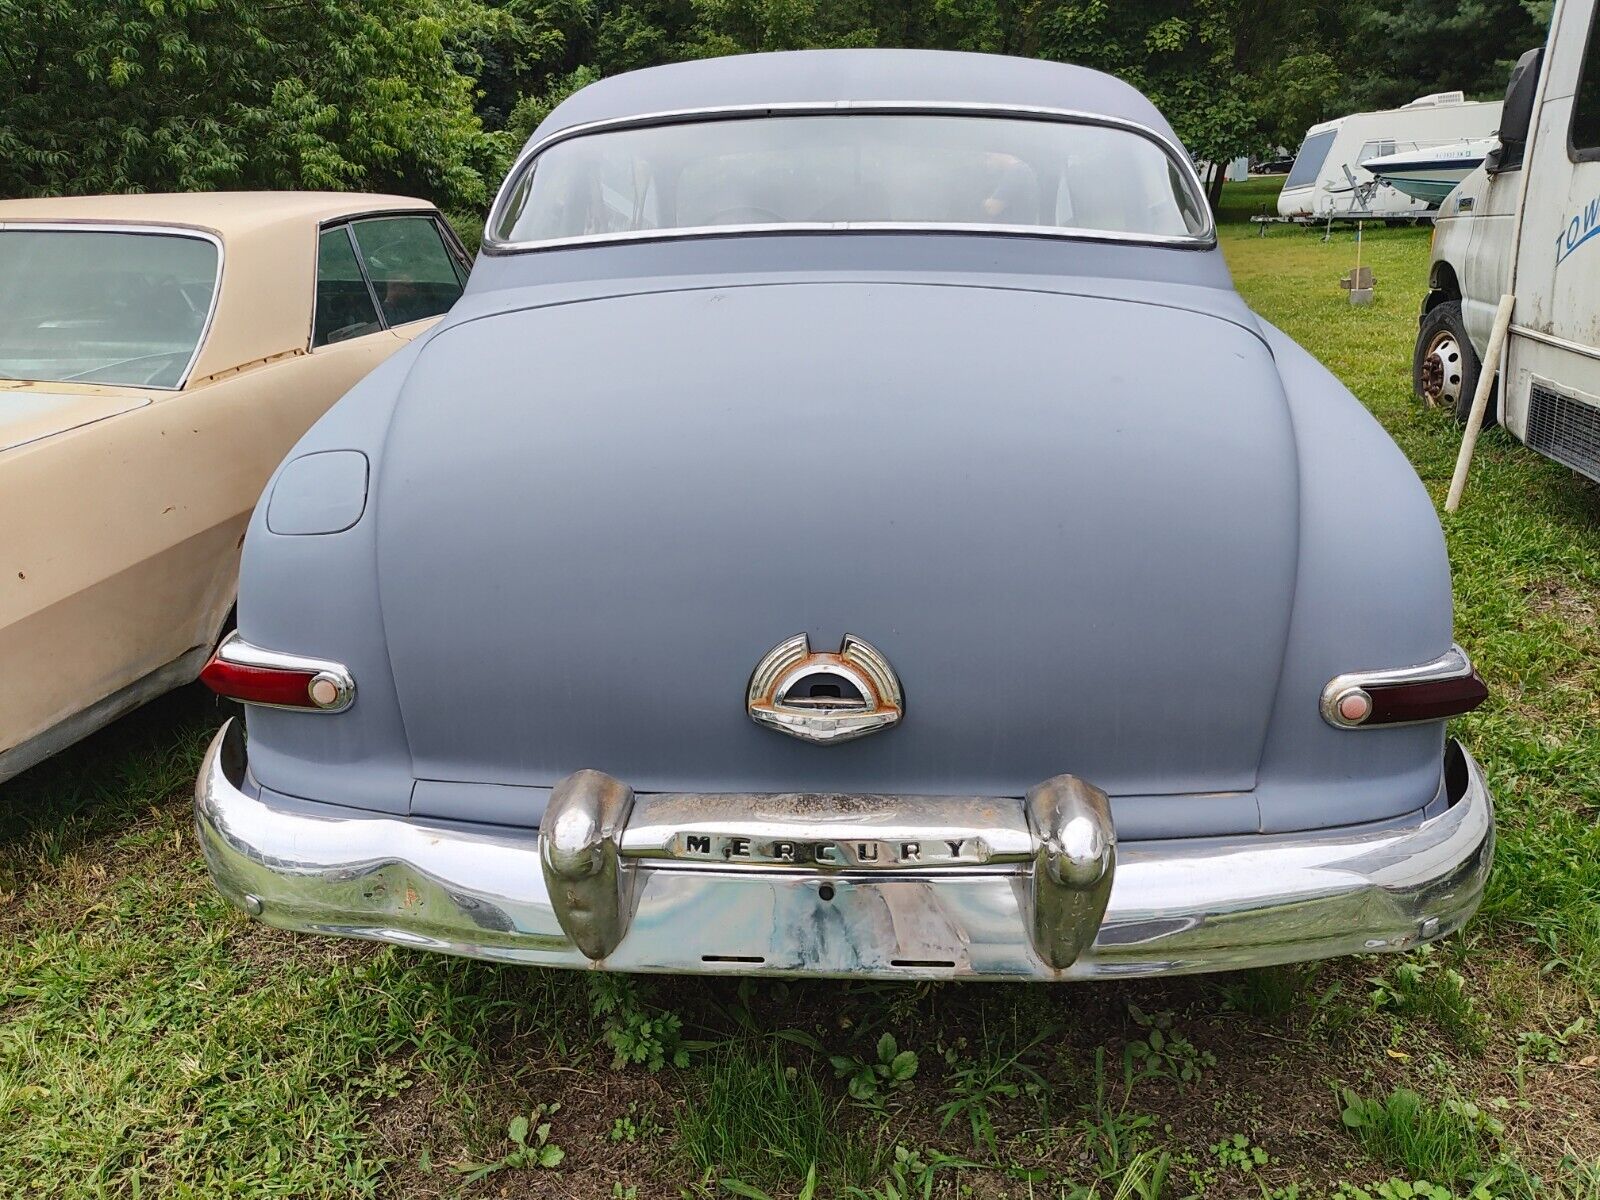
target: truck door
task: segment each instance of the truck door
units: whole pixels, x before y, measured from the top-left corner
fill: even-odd
[[[1512,283],[1516,296],[1502,413],[1509,429],[1538,451],[1600,480],[1600,43],[1595,0],[1570,0],[1559,5],[1545,58],[1543,94],[1535,116],[1527,153],[1527,190]]]
[[[1481,349],[1489,339],[1500,297],[1507,289],[1515,214],[1522,184],[1521,171],[1516,169],[1490,176],[1480,196],[1467,202],[1476,203],[1469,229],[1468,250],[1463,260],[1462,295],[1462,318],[1473,345]]]

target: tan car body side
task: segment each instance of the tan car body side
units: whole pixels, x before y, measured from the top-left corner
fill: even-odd
[[[376,212],[433,211],[425,202],[395,197],[270,195],[259,197],[124,197],[0,203],[0,224],[67,221],[185,225],[214,233],[223,243],[222,279],[210,328],[185,387],[175,391],[0,381],[0,713],[0,780],[4,780],[149,698],[196,677],[233,606],[243,532],[267,478],[295,442],[347,389],[432,321],[422,321],[310,350],[318,234],[323,223]]]

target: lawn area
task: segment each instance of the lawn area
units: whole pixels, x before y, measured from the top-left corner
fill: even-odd
[[[1268,1200],[1541,1197],[1600,1200],[1600,489],[1492,430],[1482,439],[1463,511],[1444,520],[1456,578],[1457,634],[1492,687],[1491,700],[1455,730],[1484,765],[1497,797],[1501,839],[1488,902],[1463,935],[1424,952],[1219,976],[1105,985],[907,985],[628,979],[492,966],[392,948],[284,934],[235,913],[210,889],[193,832],[189,793],[203,743],[223,713],[193,690],[169,697],[0,789],[0,1195],[200,1197],[855,1197],[861,1200],[1252,1197]],[[1334,370],[1393,434],[1441,506],[1460,436],[1454,422],[1411,399],[1408,363],[1429,250],[1427,229],[1366,230],[1361,258],[1378,276],[1375,304],[1352,308],[1337,281],[1356,260],[1353,234],[1248,225],[1277,187],[1269,179],[1226,189],[1224,249],[1244,297]]]

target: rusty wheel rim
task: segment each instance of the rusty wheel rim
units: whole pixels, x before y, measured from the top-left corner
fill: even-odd
[[[1460,399],[1463,363],[1462,349],[1455,335],[1446,329],[1435,334],[1426,348],[1421,368],[1422,397],[1428,406],[1455,409]]]

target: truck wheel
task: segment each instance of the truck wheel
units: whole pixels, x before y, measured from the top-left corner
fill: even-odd
[[[1447,409],[1463,424],[1468,418],[1480,371],[1480,362],[1468,336],[1462,319],[1460,301],[1450,301],[1436,306],[1422,317],[1414,353],[1413,366],[1414,390],[1427,406]],[[1484,420],[1485,427],[1495,424],[1497,417],[1497,399],[1492,393]]]

